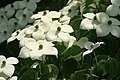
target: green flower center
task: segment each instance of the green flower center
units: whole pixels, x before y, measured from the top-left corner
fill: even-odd
[[[108,24],[111,25],[112,23],[111,19],[110,21],[109,19]]]
[[[23,14],[24,19],[26,16],[26,14]]]
[[[17,31],[16,33],[18,36],[19,32],[19,31]]]
[[[59,28],[58,26],[57,31],[60,32],[61,30],[60,26]]]
[[[2,14],[1,16],[2,20],[4,17]]]
[[[93,19],[96,20],[97,20],[97,17],[95,15]]]
[[[39,50],[43,49],[43,45],[39,45]]]
[[[14,25],[17,25],[19,23],[15,22],[14,21]]]
[[[43,13],[43,15],[44,17],[47,13],[45,10]]]
[[[14,6],[12,3],[11,5],[12,9]]]
[[[71,12],[73,10],[69,9],[68,12]]]
[[[36,32],[39,28],[38,24],[37,26],[36,24],[34,32],[35,31]]]
[[[5,34],[7,34],[7,31],[2,32]]]
[[[3,61],[1,67],[2,68],[4,68],[6,64],[6,61]]]
[[[26,0],[28,2],[31,0]]]

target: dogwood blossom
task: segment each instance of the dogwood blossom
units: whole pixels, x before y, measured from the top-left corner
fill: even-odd
[[[28,58],[29,57],[33,60],[38,59],[38,60],[44,55],[53,55],[57,56],[58,52],[56,48],[52,46],[54,46],[55,45],[50,42],[48,42],[44,40],[40,40],[37,42],[32,42],[26,43],[25,47],[22,47],[21,51],[20,52],[19,57],[24,58]]]
[[[82,15],[85,17],[87,17],[81,21],[80,28],[83,29],[87,30],[91,29],[95,29],[97,27],[95,26],[99,24],[98,20],[97,22],[96,14],[92,13],[87,13]]]
[[[15,70],[15,66],[14,68],[13,64],[17,64],[18,63],[18,59],[14,57],[10,57],[6,59],[6,57],[2,55],[0,55],[0,73],[4,73],[6,75],[10,77],[12,76]]]
[[[20,26],[19,30],[20,29],[24,28],[27,24],[28,23],[30,22],[30,17],[31,17],[33,13],[27,9],[23,9],[25,10],[18,10],[15,15],[15,16],[18,20],[18,25]]]
[[[97,19],[100,23],[100,24],[96,26],[96,32],[98,37],[102,37],[108,35],[110,33],[114,36],[118,37],[119,39],[120,35],[120,27],[117,25],[120,25],[120,21],[116,20],[118,19],[112,18],[111,18],[106,14],[102,12],[96,14]]]
[[[70,25],[61,25],[58,21],[54,21],[50,28],[50,29],[47,34],[46,37],[47,40],[52,41],[61,41],[62,40],[64,42],[68,42],[70,38],[70,34],[68,33],[72,33],[74,31]]]
[[[76,45],[80,47],[80,48],[84,48],[87,49],[84,53],[83,51],[83,56],[84,56],[92,52],[93,52],[93,50],[97,48],[102,44],[104,44],[104,42],[100,42],[94,43],[93,42],[89,41],[87,37],[83,37],[78,40],[79,41],[74,42],[74,45]]]
[[[16,39],[18,40],[22,40],[25,36],[25,32],[24,34],[25,30],[25,29],[21,30],[18,30],[13,33],[9,39],[8,37],[7,43],[8,43]]]
[[[77,15],[78,11],[77,9],[79,4],[78,1],[72,1],[69,5],[60,10],[60,11],[63,15],[67,15],[72,18],[73,16]]]
[[[17,76],[12,76],[14,77],[10,77],[9,79],[3,78],[5,77],[0,77],[0,80],[17,80]]]
[[[5,9],[5,13],[7,17],[8,18],[9,18],[13,16],[15,12],[14,5],[12,4],[7,4],[9,5],[5,6],[4,11]]]
[[[111,16],[115,16],[119,14],[120,16],[120,1],[118,0],[110,0],[112,4],[113,5],[109,5],[106,10],[107,14]]]
[[[7,39],[9,38],[12,33],[14,29],[13,28],[8,26],[7,24],[3,23],[1,23],[0,26],[0,43],[1,43]]]
[[[104,42],[98,42],[94,44],[93,42],[86,42],[84,46],[87,50],[88,49],[87,51],[83,52],[83,56],[84,56],[92,52],[93,52],[93,50],[97,48],[102,44],[104,44]]]
[[[25,0],[21,1],[21,2],[20,6],[24,8],[26,8],[32,11],[35,11],[37,7],[36,0]]]

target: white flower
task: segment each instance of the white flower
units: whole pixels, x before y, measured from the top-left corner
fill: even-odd
[[[97,24],[98,26],[98,22],[95,14],[93,13],[87,13],[82,15],[85,17],[87,17],[81,21],[80,28],[82,29],[86,29],[84,30],[88,29],[87,30],[91,29],[95,29],[96,27]]]
[[[84,56],[90,53],[95,49],[97,48],[102,44],[104,44],[104,42],[98,42],[94,44],[93,42],[89,42],[89,41],[85,43],[84,47],[89,50],[86,50],[88,51],[83,52],[83,56]]]
[[[41,18],[41,20],[46,23],[51,22],[55,19],[59,19],[61,15],[61,12],[53,11],[48,12],[44,17],[43,15]]]
[[[12,33],[14,29],[13,28],[8,26],[7,24],[3,23],[1,23],[0,26],[0,43],[8,39]]]
[[[15,31],[7,41],[7,43],[8,43],[16,39],[18,40],[22,40],[25,36],[25,32],[24,34],[25,30],[24,28],[23,30],[19,30]]]
[[[41,19],[41,17],[46,15],[49,11],[47,10],[43,11],[41,11],[36,14],[32,15],[31,18],[34,19]]]
[[[23,0],[23,2],[22,0],[20,4],[19,4],[21,8],[26,8],[31,11],[32,11],[32,12],[36,10],[37,8],[36,0]]]
[[[59,22],[62,24],[69,24],[70,20],[70,17],[67,16],[69,15],[65,15],[59,18]]]
[[[5,12],[6,15],[8,19],[9,18],[13,16],[15,12],[14,5],[12,4],[9,4],[4,8]]]
[[[27,35],[31,35],[31,37],[32,37],[36,40],[43,39],[44,37],[44,30],[40,27],[42,26],[36,25],[32,26],[31,26],[27,28],[26,28],[25,32]]]
[[[14,77],[10,77],[9,79],[3,78],[5,77],[0,77],[0,80],[17,80],[17,76],[12,76]]]
[[[64,45],[68,48],[70,48],[74,43],[76,39],[74,36],[70,36],[70,38],[68,42],[64,42]]]
[[[78,11],[77,9],[79,4],[78,5],[78,1],[72,1],[69,5],[60,10],[60,11],[63,15],[67,15],[72,18],[73,16],[77,15]]]
[[[13,76],[8,79],[9,80],[17,80],[19,78],[17,76]]]
[[[79,39],[79,41],[74,42],[74,45],[76,45],[80,47],[80,48],[84,48],[87,49],[84,53],[83,51],[83,56],[84,56],[92,52],[92,51],[100,46],[100,44],[104,44],[104,42],[98,42],[94,44],[94,43],[89,41],[87,37],[83,37]]]
[[[77,41],[74,42],[74,45],[76,45],[80,47],[80,48],[84,48],[85,43],[88,42],[88,38],[87,37],[83,37],[81,38]]]
[[[18,20],[15,18],[10,18],[8,22],[8,26],[12,27],[13,28],[15,29],[13,30],[18,30],[19,29]]]
[[[116,20],[118,19],[112,18],[111,18],[106,14],[102,12],[96,14],[97,19],[100,23],[100,24],[96,26],[96,32],[98,37],[102,37],[108,35],[111,31],[111,34],[119,38],[120,36],[120,27],[117,25],[120,25],[120,21]]]
[[[18,23],[18,25],[20,26],[19,30],[20,29],[24,28],[27,24],[28,23],[30,22],[30,17],[31,17],[33,13],[27,9],[23,9],[25,10],[18,10],[15,15],[15,17],[19,20]]]
[[[107,14],[111,16],[115,16],[119,14],[120,16],[120,1],[118,0],[111,0],[112,5],[109,5],[106,10]]]
[[[8,20],[5,14],[5,12],[4,8],[1,8],[0,11],[0,23],[7,23]]]
[[[25,47],[22,47],[21,51],[20,52],[19,57],[24,58],[28,58],[29,57],[33,60],[38,59],[38,60],[44,55],[53,55],[57,56],[58,52],[56,48],[52,46],[54,46],[55,45],[51,43],[53,42],[48,42],[45,40],[40,40],[37,42],[30,42],[26,43]]]
[[[59,41],[59,43],[62,39],[63,42],[68,42],[70,38],[70,34],[68,33],[72,33],[74,31],[72,27],[69,25],[61,25],[58,21],[54,21],[52,25],[51,24],[50,29],[46,35],[46,39],[49,41]]]
[[[18,63],[18,59],[14,57],[10,57],[6,59],[5,56],[1,55],[0,56],[0,74],[1,72],[10,77],[12,76],[15,70],[15,66],[14,68],[13,64],[17,64]]]

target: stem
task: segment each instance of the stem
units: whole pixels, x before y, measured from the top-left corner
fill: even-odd
[[[96,64],[97,66],[98,62],[96,55],[94,50],[93,52],[95,58]]]

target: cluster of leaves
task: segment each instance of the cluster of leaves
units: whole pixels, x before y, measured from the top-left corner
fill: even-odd
[[[91,40],[89,41],[95,42],[99,41],[101,42],[105,42],[105,44],[98,48],[90,54],[85,56],[84,58],[82,55],[82,51],[83,53],[84,49],[82,49],[76,45],[74,45],[68,49],[62,44],[64,43],[55,43],[55,45],[57,48],[59,52],[58,58],[57,58],[54,56],[47,56],[45,60],[46,61],[40,61],[28,59],[19,59],[19,64],[16,65],[16,69],[15,74],[16,75],[18,76],[19,80],[55,80],[57,77],[57,80],[65,79],[70,80],[99,80],[103,79],[114,80],[120,80],[120,57],[119,59],[120,53],[120,47],[119,49],[120,43],[120,39],[115,37],[110,34],[108,36],[100,38],[96,36],[96,34],[95,30],[83,30],[79,28],[81,20],[83,19],[82,14],[88,12],[96,12],[105,11],[107,6],[110,4],[110,0],[82,0],[83,2],[83,4],[81,4],[79,10],[80,10],[78,15],[74,16],[71,20],[70,24],[73,28],[75,31],[71,35],[75,36],[78,41],[81,37],[87,37]],[[7,57],[12,56],[17,57],[19,53],[19,42],[16,40],[12,42],[8,44],[7,45],[6,41],[0,44],[0,55],[4,55]],[[37,11],[48,9],[51,10],[58,10],[65,6],[68,0],[43,0],[38,4],[38,8]],[[37,68],[31,68],[35,66]]]

